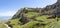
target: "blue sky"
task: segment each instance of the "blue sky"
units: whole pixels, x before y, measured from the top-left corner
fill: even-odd
[[[58,0],[0,0],[0,16],[13,16],[20,8],[29,7],[34,7],[32,8],[39,7],[45,7],[46,5],[50,5],[56,2]]]

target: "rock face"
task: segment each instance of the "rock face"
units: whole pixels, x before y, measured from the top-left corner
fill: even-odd
[[[57,3],[60,3],[60,0],[57,0]]]
[[[56,0],[58,1],[54,4],[53,5],[49,5],[44,8],[46,11],[46,12],[50,13],[48,12],[49,10],[51,14],[58,16],[60,16],[59,14],[60,12],[60,0]]]

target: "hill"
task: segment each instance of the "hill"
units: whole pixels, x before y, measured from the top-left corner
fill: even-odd
[[[60,24],[59,26],[60,22],[60,0],[57,0],[57,2],[55,4],[46,6],[45,8],[22,8],[19,10],[18,11],[12,18],[12,19],[5,23],[7,24],[12,28],[60,28]]]

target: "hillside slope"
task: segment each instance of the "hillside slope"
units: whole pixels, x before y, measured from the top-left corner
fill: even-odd
[[[60,0],[57,0],[57,2],[55,4],[46,6],[45,8],[22,8],[19,10],[18,11],[12,18],[12,19],[7,22],[6,24],[7,24],[12,28],[60,28],[60,24],[59,26],[60,22]]]

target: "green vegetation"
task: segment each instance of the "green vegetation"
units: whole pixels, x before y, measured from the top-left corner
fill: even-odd
[[[19,21],[21,19],[16,19],[18,18],[11,20],[9,20],[11,26],[14,26],[11,28],[21,28],[19,27],[23,24]]]
[[[15,20],[10,20],[10,24],[12,24],[16,25],[16,24],[20,23],[19,20],[20,19],[13,19]]]
[[[7,24],[13,26],[10,28],[54,28],[52,27],[57,28],[59,28],[60,25],[58,25],[60,21],[60,18],[56,17],[55,18],[52,16],[48,14],[43,14],[40,12],[31,12],[31,11],[26,13],[24,12],[19,11],[22,12],[16,15],[16,14],[15,14],[12,19],[8,21],[9,23]],[[6,28],[7,27],[3,24],[2,23],[0,27],[2,28]],[[17,14],[18,12],[19,12],[18,10]],[[25,23],[25,21],[26,21],[26,22]],[[22,22],[23,22],[23,23],[22,24]]]
[[[36,9],[35,10],[32,10],[32,7],[30,11],[30,8],[27,8],[27,9],[24,8],[24,9],[21,10],[19,11],[14,15],[11,20],[9,20],[10,23],[8,25],[10,24],[12,26],[12,28],[53,28],[54,27],[54,28],[59,28],[59,25],[57,25],[57,22],[59,22],[60,18],[58,18],[58,16],[56,17],[55,16],[47,13],[41,12],[41,10],[40,11],[37,11]],[[55,23],[57,26],[55,27]],[[34,9],[34,8],[33,8]],[[25,10],[24,10],[25,9]],[[29,9],[29,10],[28,9]],[[39,10],[39,9],[38,10]],[[18,12],[19,12],[19,13]],[[23,23],[22,23],[23,22]]]
[[[0,28],[7,28],[5,24],[6,21],[7,23],[7,20],[0,20]]]
[[[60,28],[60,21],[58,22],[53,23],[47,28]]]
[[[33,28],[34,26],[35,25],[39,23],[40,22],[35,21],[31,21],[26,24],[21,27],[24,28]]]
[[[10,25],[11,27],[12,28],[60,28],[60,7],[58,6],[60,6],[57,2],[57,5],[55,2],[55,4],[47,6],[44,8],[23,8],[19,10],[18,11],[12,18],[13,19],[9,20],[6,24]],[[3,28],[5,28],[7,26],[1,25],[0,27]]]
[[[47,19],[48,15],[45,15],[37,17],[34,19],[38,20],[42,20],[43,21]]]
[[[0,28],[7,28],[4,24],[0,23]]]
[[[25,17],[31,18],[31,17],[36,15],[40,13],[34,12],[29,12],[23,15],[27,16]]]

